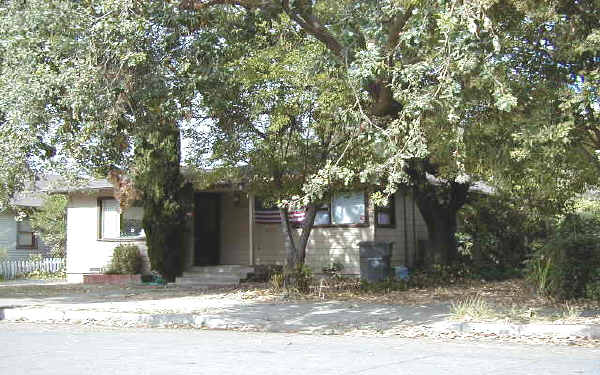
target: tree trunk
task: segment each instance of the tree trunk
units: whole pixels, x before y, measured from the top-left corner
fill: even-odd
[[[306,215],[301,228],[301,233],[297,243],[293,234],[294,229],[289,222],[289,213],[287,208],[280,208],[280,214],[282,227],[282,231],[284,235],[285,248],[286,252],[286,267],[290,270],[294,270],[299,266],[304,265],[306,256],[306,249],[316,214],[316,205],[312,204],[306,207]]]
[[[316,215],[316,205],[311,203],[306,209],[306,214],[304,220],[302,224],[302,229],[297,249],[298,251],[298,264],[302,265],[305,264],[306,253],[306,249],[311,232],[314,224],[314,220]]]
[[[427,264],[451,264],[458,258],[457,246],[455,238],[456,226],[456,215],[457,211],[444,206],[439,205],[434,209],[430,203],[422,202],[428,198],[417,198],[417,204],[426,224],[428,232],[428,241],[427,252],[425,255],[425,260]]]
[[[469,184],[461,184],[454,182],[442,182],[435,184],[423,178],[417,178],[418,182],[413,186],[414,198],[417,205],[426,224],[428,232],[428,244],[427,253],[425,257],[426,263],[435,264],[450,264],[454,262],[458,259],[458,253],[455,235],[457,228],[457,220],[456,216],[458,211],[465,203],[468,195]]]
[[[298,257],[298,252],[295,243],[293,235],[293,230],[289,222],[289,215],[287,207],[282,207],[278,210],[280,211],[281,225],[282,232],[284,236],[284,241],[286,256],[286,268],[290,271],[296,269],[297,265]]]

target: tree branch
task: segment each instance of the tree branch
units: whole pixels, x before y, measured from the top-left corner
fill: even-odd
[[[180,7],[184,9],[189,9],[200,10],[208,8],[213,6],[220,5],[234,5],[241,6],[245,8],[257,8],[268,5],[273,2],[262,0],[182,0],[180,3]]]
[[[339,59],[345,59],[344,48],[335,38],[312,14],[304,15],[294,12],[290,6],[289,0],[283,0],[282,5],[284,12],[306,32],[325,44],[326,47],[336,55]]]
[[[392,24],[389,31],[387,45],[386,43],[386,48],[389,52],[391,54],[398,44],[400,35],[402,30],[412,15],[414,5],[410,5],[403,14],[395,17],[395,20]]]

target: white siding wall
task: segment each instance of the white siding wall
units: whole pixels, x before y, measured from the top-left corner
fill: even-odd
[[[385,228],[375,227],[375,241],[393,242],[392,262],[392,266],[403,265],[413,266],[417,252],[418,241],[422,239],[427,239],[427,229],[423,219],[411,196],[407,195],[404,202],[404,198],[399,192],[395,197],[395,207],[396,223],[395,228]],[[403,212],[406,204],[406,216]],[[403,224],[406,218],[406,226]],[[405,258],[408,254],[408,259]]]
[[[373,240],[372,226],[347,228],[339,227],[317,227],[312,230],[306,250],[306,263],[314,273],[322,273],[322,269],[334,263],[343,264],[343,274],[360,274],[359,255],[359,242]],[[254,224],[254,248],[256,264],[285,264],[285,255],[284,238],[281,228],[281,224]],[[297,237],[300,232],[300,228],[294,232]]]
[[[97,194],[90,194],[78,193],[70,195],[67,210],[67,277],[69,282],[82,282],[84,273],[99,273],[101,269],[109,265],[114,248],[121,243],[133,244],[139,247],[143,255],[147,258],[147,249],[145,241],[106,241],[98,240],[98,207],[97,202],[98,196],[110,196],[109,192]],[[144,271],[148,271],[148,263],[146,262]]]
[[[8,252],[9,254],[15,252],[16,246],[17,227],[13,212],[11,211],[6,211],[0,214],[0,248]]]
[[[17,248],[17,221],[16,223],[14,212],[10,210],[0,213],[0,248],[7,251],[8,259],[12,260],[25,259],[32,255],[44,255],[49,253],[48,246],[44,244],[38,236],[36,236],[36,247],[32,249],[28,248]]]
[[[355,275],[360,274],[359,242],[364,241],[372,241],[373,239],[371,227],[340,228],[333,227],[329,228],[314,228],[309,239],[307,250],[306,264],[311,268],[314,273],[322,273],[322,269],[335,263],[343,265],[342,274]]]

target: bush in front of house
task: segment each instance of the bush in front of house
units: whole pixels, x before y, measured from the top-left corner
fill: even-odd
[[[561,300],[586,297],[600,300],[600,205],[596,203],[584,206],[572,213],[567,215],[560,221],[552,238],[542,247],[534,253],[528,263],[528,277],[533,283],[538,293],[554,297]]]
[[[142,265],[142,257],[139,248],[134,245],[127,245],[121,244],[114,249],[110,267],[106,273],[111,274],[137,274],[141,273]]]
[[[537,243],[544,240],[546,236],[543,217],[533,209],[526,206],[509,196],[498,194],[499,195],[477,197],[463,207],[459,213],[462,224],[460,230],[456,235],[461,260],[470,273],[469,277],[491,281],[518,277],[523,266],[523,261],[530,256]]]

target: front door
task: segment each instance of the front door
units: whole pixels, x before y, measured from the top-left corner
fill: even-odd
[[[220,241],[220,195],[213,193],[197,193],[195,196],[194,225],[194,236],[195,240],[194,247],[194,266],[219,265]]]

